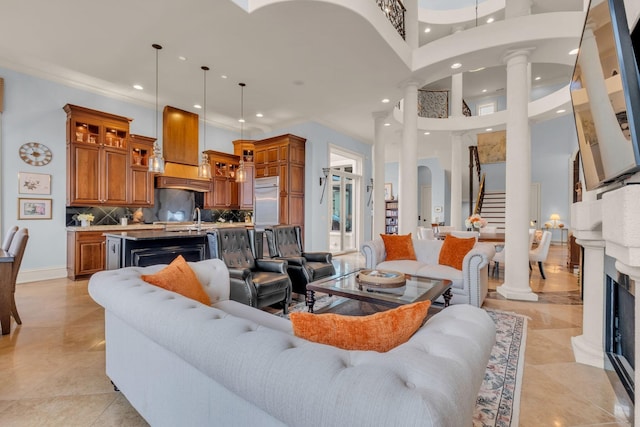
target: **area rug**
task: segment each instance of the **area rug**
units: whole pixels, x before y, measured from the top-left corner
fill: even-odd
[[[522,379],[524,364],[527,324],[527,317],[517,314],[485,309],[496,325],[496,343],[493,347],[483,381],[477,399],[473,420],[473,427],[509,427],[518,425]],[[335,312],[332,308],[341,306],[340,302],[345,300],[335,296],[322,296],[317,298],[313,309],[317,312],[328,310]],[[307,311],[304,301],[290,307],[290,312]]]

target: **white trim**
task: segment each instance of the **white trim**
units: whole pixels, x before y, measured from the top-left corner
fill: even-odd
[[[17,284],[47,280],[52,279],[58,279],[67,277],[67,271],[66,267],[54,267],[56,268],[37,269],[25,270],[21,269],[18,274],[16,282]]]

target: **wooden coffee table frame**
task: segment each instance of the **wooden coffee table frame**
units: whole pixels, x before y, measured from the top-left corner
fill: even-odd
[[[444,279],[434,279],[417,276],[406,275],[407,279],[407,286],[414,286],[411,282],[425,283],[429,282],[433,284],[432,286],[413,299],[401,299],[401,296],[390,292],[382,292],[378,290],[367,290],[358,285],[356,278],[359,270],[340,276],[309,283],[306,287],[305,303],[309,312],[314,313],[315,296],[315,292],[320,292],[331,295],[335,295],[379,305],[390,307],[395,307],[416,302],[428,300],[434,301],[442,295],[445,301],[444,307],[448,307],[452,298],[451,287],[452,281]],[[349,286],[339,287],[334,287],[339,282],[345,282]]]

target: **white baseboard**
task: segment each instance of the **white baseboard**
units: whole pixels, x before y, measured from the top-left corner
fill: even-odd
[[[54,267],[52,268],[40,269],[22,270],[22,268],[18,274],[16,282],[17,284],[31,282],[54,279],[63,278],[67,278],[67,271],[66,267]]]

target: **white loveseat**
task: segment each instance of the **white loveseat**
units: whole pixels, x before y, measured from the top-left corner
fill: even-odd
[[[220,260],[207,260],[190,264],[213,301],[211,307],[142,281],[139,275],[156,272],[165,266],[132,267],[95,273],[88,284],[91,297],[105,308],[106,373],[141,415],[153,426],[284,426],[391,426],[470,426],[477,395],[495,339],[495,326],[484,310],[469,306],[450,307],[433,316],[410,340],[386,353],[363,351],[348,351],[294,337],[289,320],[230,300],[228,271]]]
[[[488,266],[495,253],[495,245],[488,243],[476,243],[472,250],[464,257],[461,271],[449,266],[439,264],[439,256],[444,241],[436,240],[412,239],[416,260],[398,260],[386,261],[386,252],[383,240],[379,237],[371,241],[365,242],[361,248],[366,260],[366,267],[370,269],[391,270],[413,275],[438,279],[448,279],[452,281],[452,290],[453,297],[450,304],[470,304],[477,307],[481,307],[488,292]]]

